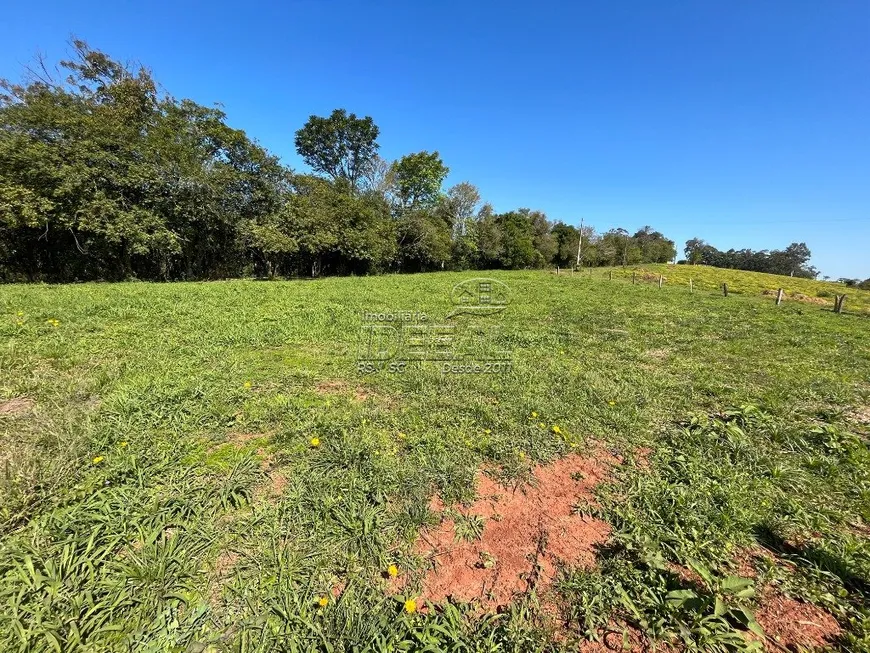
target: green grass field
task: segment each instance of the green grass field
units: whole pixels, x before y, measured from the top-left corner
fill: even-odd
[[[824,306],[790,300],[778,307],[760,290],[781,287],[816,295],[832,284],[682,266],[662,266],[667,283],[631,283],[629,273],[595,270],[592,276],[530,272],[485,273],[510,287],[513,302],[500,314],[454,317],[463,350],[482,358],[496,350],[511,355],[509,372],[453,375],[432,361],[364,374],[358,362],[365,312],[416,311],[443,325],[454,285],[475,274],[446,273],[286,282],[142,283],[2,287],[0,308],[0,648],[11,651],[483,651],[578,650],[579,643],[611,631],[695,650],[743,650],[760,644],[752,614],[764,610],[765,596],[801,599],[833,615],[842,631],[829,645],[850,651],[870,648],[870,451],[870,322],[862,312],[869,294],[851,291],[842,316]],[[405,600],[418,598],[425,568],[413,545],[421,528],[432,523],[431,496],[457,505],[472,500],[477,470],[496,470],[505,479],[527,479],[530,467],[575,452],[591,456],[601,446],[625,459],[596,490],[597,503],[578,507],[613,527],[593,569],[562,569],[546,606],[534,592],[495,615],[451,603],[409,613]],[[406,584],[398,587],[384,574],[394,564]],[[733,281],[733,295],[722,297],[719,280]],[[768,650],[783,650],[771,635]]]
[[[774,302],[778,288],[784,289],[783,301],[791,301],[824,307],[833,308],[835,295],[845,294],[844,311],[870,313],[870,291],[849,287],[839,283],[738,270],[732,270],[699,265],[681,265],[650,264],[646,265],[612,269],[615,277],[630,278],[633,270],[637,271],[636,282],[657,283],[659,274],[665,277],[664,283],[688,288],[691,280],[695,289],[722,292],[722,283],[727,284],[729,293],[763,296]],[[609,274],[609,270],[593,270],[593,275]]]

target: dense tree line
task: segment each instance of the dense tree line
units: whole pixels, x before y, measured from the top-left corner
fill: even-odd
[[[784,250],[765,250],[755,251],[748,249],[721,251],[696,237],[686,242],[684,251],[687,263],[708,265],[718,267],[744,270],[808,278],[816,278],[819,273],[814,267],[808,265],[812,253],[805,243],[793,243]]]
[[[498,214],[469,181],[443,188],[449,170],[437,152],[420,151],[389,162],[379,155],[379,129],[373,120],[338,109],[328,116],[312,116],[295,134],[296,150],[313,173],[295,173],[239,129],[228,126],[224,112],[161,92],[148,69],[123,65],[80,41],[73,41],[74,57],[52,72],[40,61],[20,83],[0,82],[0,276],[1,280],[202,279],[249,275],[365,274],[392,271],[595,266],[669,262],[677,257],[674,242],[647,226],[632,234],[620,227],[600,234],[590,227],[553,222],[543,213],[525,207]],[[689,262],[814,277],[805,244],[794,244],[783,252],[719,251],[696,238],[685,246]]]
[[[870,290],[870,278],[863,280],[855,278],[840,278],[836,281],[845,285],[849,287],[853,287],[858,288],[864,290]]]

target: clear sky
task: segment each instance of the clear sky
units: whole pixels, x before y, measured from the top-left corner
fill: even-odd
[[[73,34],[119,59],[142,61],[170,93],[206,104],[222,103],[231,125],[243,129],[297,170],[304,167],[294,151],[293,134],[311,114],[325,115],[338,106],[374,118],[381,129],[381,153],[388,159],[419,150],[438,150],[451,170],[448,183],[469,180],[500,211],[524,206],[545,211],[549,217],[577,225],[581,218],[601,231],[620,225],[632,231],[648,223],[679,244],[695,235],[720,248],[780,249],[794,241],[806,241],[813,253],[812,263],[832,277],[870,277],[870,2],[866,0],[693,0],[558,2],[399,0],[240,2],[48,2],[7,2],[0,20],[0,76],[18,80],[22,66],[40,51],[53,60],[63,57]]]

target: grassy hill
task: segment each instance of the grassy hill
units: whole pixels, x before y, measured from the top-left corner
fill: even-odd
[[[666,284],[688,287],[691,279],[695,289],[721,292],[723,282],[727,284],[729,293],[762,296],[774,300],[778,289],[784,289],[784,301],[795,301],[833,309],[835,295],[845,294],[844,311],[870,313],[870,291],[847,287],[840,283],[791,277],[787,276],[695,265],[648,264],[640,266],[612,268],[615,277],[630,278],[632,270],[638,271],[637,281],[658,283],[658,275],[664,275]],[[593,270],[592,275],[609,275],[610,268]]]
[[[482,288],[468,272],[305,281],[5,286],[0,297],[0,638],[3,650],[183,651],[360,650],[598,650],[623,641],[638,650],[651,640],[710,651],[757,647],[765,632],[769,649],[814,644],[859,651],[870,643],[870,454],[867,447],[870,387],[870,322],[861,314],[867,294],[849,290],[845,315],[794,300],[778,307],[760,291],[780,287],[813,296],[834,284],[696,267],[651,266],[667,283],[630,283],[630,270],[558,276],[546,271],[484,273],[496,282]],[[511,520],[555,515],[557,499],[565,508],[530,555],[512,561],[528,571],[510,581],[521,593],[505,604],[485,582],[504,582],[510,557],[487,538]],[[482,580],[478,606],[502,605],[500,612],[431,600],[434,575],[451,572],[464,582]],[[444,527],[455,531],[455,544],[479,560],[451,570],[452,554],[424,555]],[[483,514],[481,488],[505,488],[504,509]],[[552,488],[528,510],[534,488]],[[575,538],[555,556],[563,531]],[[716,288],[724,280],[734,294],[725,299]],[[387,361],[372,360],[381,349],[394,355]],[[460,303],[470,287],[472,304]]]

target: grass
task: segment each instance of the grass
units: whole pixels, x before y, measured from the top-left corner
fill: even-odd
[[[617,278],[629,279],[633,271],[637,272],[636,281],[644,283],[657,283],[659,275],[664,275],[665,284],[688,287],[691,280],[695,289],[722,292],[722,285],[727,283],[728,293],[764,296],[770,301],[774,301],[778,288],[784,289],[783,300],[799,302],[805,304],[833,308],[835,296],[845,294],[847,298],[843,306],[843,310],[861,314],[870,313],[870,291],[846,286],[840,283],[737,270],[733,270],[699,265],[681,265],[655,264],[622,268],[611,268]],[[609,274],[611,269],[592,271],[595,275]]]
[[[451,287],[473,275],[448,273],[288,282],[4,286],[0,304],[0,399],[30,398],[33,408],[0,414],[0,637],[3,650],[42,651],[499,650],[554,650],[616,624],[702,651],[750,648],[744,635],[762,584],[821,605],[841,622],[843,650],[868,648],[870,477],[865,417],[870,385],[868,322],[860,312],[867,294],[850,290],[843,316],[804,301],[781,305],[762,295],[768,275],[664,265],[665,288],[596,269],[592,277],[538,272],[486,273],[511,287],[513,302],[498,316],[456,318],[469,332],[464,345],[480,355],[487,348],[511,351],[512,369],[507,374],[442,374],[437,364],[410,365],[401,373],[361,373],[356,362],[364,311],[422,311],[437,322],[450,311]],[[533,596],[503,614],[482,616],[466,606],[450,605],[426,615],[405,610],[405,600],[417,597],[422,567],[411,546],[420,528],[432,520],[427,503],[434,492],[449,502],[472,499],[475,473],[484,463],[521,478],[532,464],[590,448],[595,441],[634,461],[646,450],[647,464],[624,464],[598,491],[599,505],[584,507],[612,523],[615,532],[593,571],[565,570],[558,584],[567,626],[555,639]],[[766,566],[752,587],[733,580],[740,551],[762,545],[783,563]],[[385,572],[393,564],[410,580],[406,591],[391,594]],[[812,291],[805,280],[775,277],[770,287]],[[702,582],[692,586],[673,573],[673,565],[695,569]],[[469,520],[461,536],[475,538],[481,525]],[[735,294],[726,298],[715,290],[722,278]],[[692,295],[680,281],[689,273],[696,282]]]

